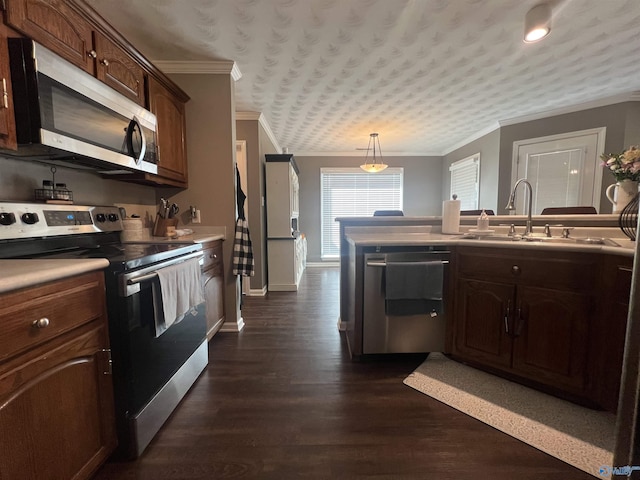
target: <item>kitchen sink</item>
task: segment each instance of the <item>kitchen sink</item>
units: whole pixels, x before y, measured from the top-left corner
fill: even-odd
[[[556,244],[578,244],[597,245],[620,246],[617,242],[607,238],[597,237],[577,237],[573,238],[557,237],[535,236],[524,237],[520,235],[488,235],[466,234],[461,238],[472,240],[511,242],[549,243]]]

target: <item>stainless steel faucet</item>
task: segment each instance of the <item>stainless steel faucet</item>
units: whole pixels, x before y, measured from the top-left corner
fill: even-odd
[[[528,187],[528,192],[529,192],[527,209],[528,209],[526,225],[524,236],[528,236],[532,235],[532,186],[526,179],[522,178],[522,179],[517,180],[510,195],[508,203],[505,208],[510,211],[515,210],[515,197],[517,188],[522,182]]]

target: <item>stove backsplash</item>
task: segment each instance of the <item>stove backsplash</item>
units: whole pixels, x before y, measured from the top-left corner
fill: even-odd
[[[58,166],[55,175],[55,183],[64,183],[72,193],[74,203],[84,205],[116,205],[125,207],[128,215],[137,214],[144,218],[154,218],[156,209],[156,196],[154,187],[141,185],[120,181],[105,179],[96,174]],[[8,158],[0,156],[0,201],[19,201],[34,202],[34,190],[42,188],[42,180],[52,180],[51,166],[33,161]]]

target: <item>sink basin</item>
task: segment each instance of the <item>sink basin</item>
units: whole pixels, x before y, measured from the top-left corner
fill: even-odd
[[[535,236],[525,237],[518,235],[511,236],[505,235],[487,235],[465,234],[462,239],[493,241],[518,242],[533,242],[546,243],[569,244],[607,245],[612,246],[621,246],[611,239],[599,237],[581,237],[571,238],[557,237]]]

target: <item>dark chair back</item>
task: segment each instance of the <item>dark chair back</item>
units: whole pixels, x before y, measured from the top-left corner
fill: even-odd
[[[461,216],[477,216],[481,215],[482,211],[482,209],[478,210],[461,210],[460,213]],[[486,209],[484,210],[487,215],[495,215],[493,210],[488,210]]]
[[[573,206],[571,207],[547,207],[542,210],[541,215],[551,215],[574,214],[597,214],[597,210],[592,206]]]
[[[378,210],[374,212],[373,216],[404,216],[403,211],[399,210]]]

